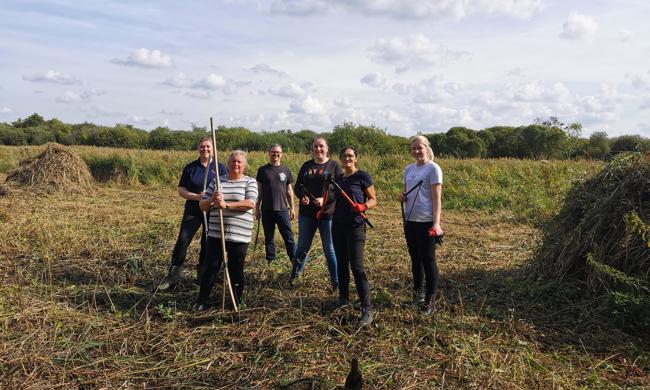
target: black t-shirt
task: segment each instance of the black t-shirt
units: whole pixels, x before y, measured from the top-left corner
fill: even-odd
[[[296,184],[295,193],[300,199],[304,195],[300,186],[300,184],[304,185],[316,198],[323,197],[326,188],[329,192],[327,201],[323,210],[322,219],[331,219],[334,211],[334,195],[330,187],[326,185],[326,180],[327,176],[331,175],[335,177],[343,173],[337,162],[331,159],[324,163],[318,164],[312,159],[304,163],[301,168],[296,179]],[[311,203],[306,206],[300,203],[299,214],[305,216],[315,218],[317,213],[320,208]]]
[[[283,211],[287,210],[287,186],[293,182],[293,178],[290,169],[284,165],[274,166],[269,163],[259,168],[257,172],[256,179],[261,185],[262,191],[260,195],[261,199],[261,211]]]
[[[355,203],[365,203],[367,199],[364,190],[373,185],[371,177],[364,171],[359,170],[347,177],[342,174],[335,177],[336,182]],[[359,225],[364,223],[364,220],[359,213],[353,210],[350,204],[337,188],[336,191],[336,202],[334,214],[334,223],[341,223],[349,225]]]
[[[205,171],[206,168],[201,164],[200,159],[198,159],[184,166],[179,182],[178,187],[184,187],[190,192],[198,194],[203,191],[203,187]],[[184,212],[193,215],[200,215],[201,213],[198,203],[198,201],[190,200],[186,200]],[[207,183],[211,183],[215,178],[215,173],[214,162],[211,162]],[[220,163],[218,164],[219,176],[222,177],[228,173],[225,167]]]

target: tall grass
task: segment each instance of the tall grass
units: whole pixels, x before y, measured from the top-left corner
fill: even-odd
[[[453,159],[445,158],[436,160],[443,170],[444,178],[443,205],[445,209],[496,211],[507,210],[523,221],[543,221],[558,211],[564,195],[573,184],[592,175],[602,167],[601,162],[587,161],[543,161],[508,159]],[[95,179],[100,182],[136,186],[176,187],[183,165],[198,157],[195,152],[139,150],[74,146],[73,150],[87,163]],[[405,166],[413,161],[409,155],[380,156],[362,155],[358,165],[372,176],[380,199],[395,199],[402,189],[402,177]],[[20,159],[34,156],[43,148],[39,147],[14,147],[0,146],[0,172],[5,172],[18,165]],[[249,152],[247,175],[255,176],[258,167],[267,162],[266,154],[262,152]],[[308,154],[286,153],[283,160],[295,175],[303,162],[310,158]],[[227,158],[228,152],[221,152],[219,158],[223,163]]]

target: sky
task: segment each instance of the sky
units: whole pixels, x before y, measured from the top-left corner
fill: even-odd
[[[301,130],[328,131],[345,122],[376,126],[398,136],[443,132],[457,125],[478,130],[497,125],[520,126],[553,116],[565,123],[581,122],[584,136],[603,130],[611,137],[628,133],[650,137],[650,2],[645,0],[260,0],[185,1],[56,0],[52,1],[0,0],[0,122],[11,122],[35,113],[69,123],[126,124],[149,130],[161,126],[187,131],[194,126],[208,126],[211,116],[217,125],[244,126],[254,131]]]

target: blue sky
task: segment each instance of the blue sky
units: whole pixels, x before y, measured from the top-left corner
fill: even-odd
[[[440,132],[457,125],[478,129],[496,125],[526,125],[538,117],[556,116],[565,123],[581,122],[586,136],[595,131],[606,131],[609,135],[632,134],[650,135],[650,1],[518,0],[289,0],[169,1],[61,0],[55,1],[3,0],[0,14],[0,122],[10,122],[34,112],[68,122],[125,123],[149,130],[161,125],[176,129],[190,129],[192,125],[206,126],[213,115],[218,124],[247,127],[256,131],[285,129],[327,131],[345,121],[376,125],[398,135]]]

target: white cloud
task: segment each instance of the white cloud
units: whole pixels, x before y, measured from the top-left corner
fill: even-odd
[[[156,122],[155,121],[154,119],[139,115],[131,115],[129,118],[131,122],[132,122],[138,125],[150,125]]]
[[[194,90],[190,91],[188,91],[184,93],[184,95],[193,98],[197,99],[206,100],[211,98],[211,94],[207,91],[203,90],[198,91]]]
[[[162,53],[160,50],[154,49],[152,50],[144,48],[135,49],[126,59],[114,59],[110,62],[121,65],[130,66],[134,66],[146,68],[160,68],[171,67],[173,64],[171,57]]]
[[[590,16],[582,14],[575,13],[570,15],[566,22],[562,25],[562,31],[559,36],[564,39],[575,40],[583,38],[594,34],[598,28],[597,22]]]
[[[226,79],[222,76],[211,73],[206,77],[192,84],[193,89],[194,88],[210,90],[217,90],[222,89],[227,85]]]
[[[82,103],[89,102],[95,96],[101,96],[107,93],[103,91],[97,91],[93,89],[92,90],[84,91],[81,93],[77,93],[69,90],[65,92],[63,96],[56,97],[56,101],[60,103],[72,104],[73,103]]]
[[[80,80],[68,74],[57,71],[52,70],[48,70],[45,74],[40,74],[24,75],[23,78],[24,80],[32,82],[44,82],[65,85],[70,85],[81,84]]]
[[[12,113],[13,110],[11,108],[7,107],[0,107],[0,114],[7,114]]]
[[[89,109],[84,111],[91,113],[90,114],[93,116],[110,117],[123,117],[125,114],[121,112],[114,110],[111,108],[103,106],[96,106],[94,105],[89,107]]]
[[[171,116],[181,116],[184,114],[179,110],[160,109],[160,114]]]
[[[640,109],[645,110],[650,110],[650,97],[646,97],[641,103],[639,107]]]
[[[515,101],[526,101],[560,102],[568,100],[570,98],[571,94],[568,88],[561,83],[554,83],[550,85],[539,81],[531,81],[531,82],[512,84],[507,84],[504,89],[503,93],[506,98]]]
[[[283,78],[288,76],[288,74],[279,70],[275,69],[268,65],[264,63],[261,63],[256,65],[249,69],[255,73],[267,73],[278,77]]]
[[[299,85],[295,83],[291,83],[276,89],[268,89],[268,93],[275,96],[292,98],[296,98],[304,96],[306,94],[306,90]]]
[[[621,31],[620,32],[619,37],[622,42],[627,42],[633,39],[634,35],[634,34],[632,31],[625,29]]]
[[[162,83],[162,84],[177,88],[186,88],[190,87],[193,83],[193,81],[185,74],[181,72],[169,78]]]
[[[299,101],[297,100],[290,103],[289,113],[296,114],[319,115],[325,115],[326,113],[325,107],[323,105],[319,100],[314,98],[311,96],[307,96],[306,98]]]
[[[503,14],[519,18],[527,18],[541,10],[542,6],[542,0],[464,0],[460,1],[440,0],[360,0],[356,1],[344,0],[273,0],[269,1],[261,1],[260,9],[267,12],[300,16],[304,15],[321,14],[336,10],[353,12],[371,16],[386,16],[398,19],[427,19],[448,18],[459,19],[472,14]]]
[[[626,75],[626,76],[631,82],[634,87],[638,89],[643,89],[650,90],[650,70],[645,73],[637,74],[630,74]]]
[[[375,72],[367,74],[359,80],[363,84],[369,85],[369,86],[377,88],[381,88],[385,86],[386,84],[386,79],[381,73]]]
[[[371,60],[377,63],[394,65],[396,72],[403,72],[412,68],[436,66],[443,66],[450,62],[470,57],[470,53],[463,51],[450,50],[447,46],[434,44],[430,39],[422,34],[416,34],[411,36],[386,39],[378,39],[373,46],[369,48]]]
[[[395,83],[392,88],[396,92],[403,95],[414,94],[414,102],[422,104],[435,103],[440,101],[457,95],[462,91],[463,87],[460,83],[452,82],[444,82],[442,78],[438,76],[436,76],[423,80],[416,84],[411,84]]]
[[[338,107],[343,108],[349,108],[352,106],[350,100],[346,97],[343,97],[335,99],[333,103]]]

